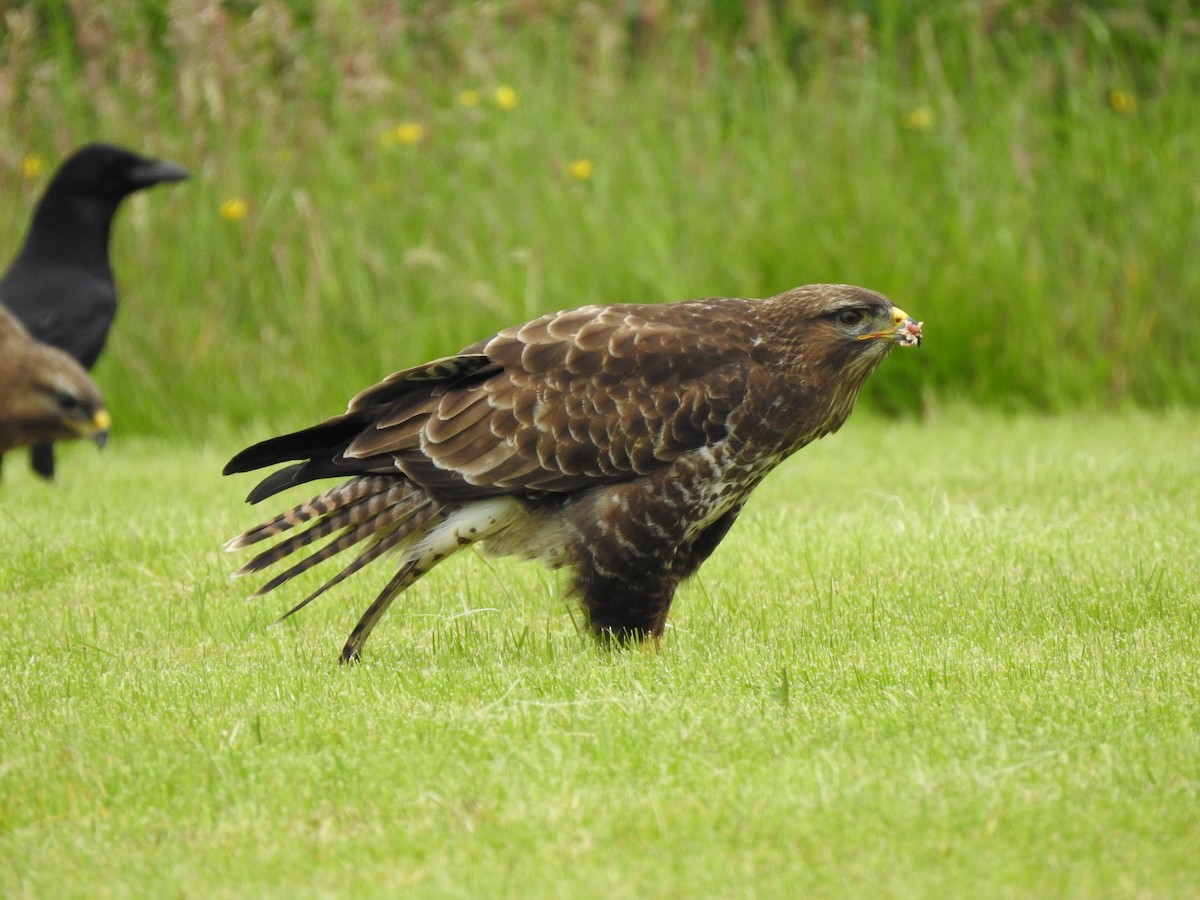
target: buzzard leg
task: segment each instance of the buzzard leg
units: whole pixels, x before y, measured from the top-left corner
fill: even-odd
[[[678,548],[669,567],[662,573],[649,572],[645,563],[638,564],[637,559],[601,560],[594,556],[583,561],[574,588],[580,595],[592,629],[599,639],[622,645],[662,636],[677,586],[692,575],[716,548],[732,526],[741,510],[740,504],[725,513],[687,544]]]
[[[678,581],[671,579],[651,579],[644,576],[632,579],[599,575],[593,567],[587,574],[581,574],[576,582],[576,590],[580,595],[591,629],[602,642],[624,646],[662,635]]]
[[[702,532],[686,548],[681,548],[676,558],[674,567],[680,581],[689,577],[696,572],[702,563],[706,561],[726,535],[736,520],[743,507],[740,503],[725,513]]]

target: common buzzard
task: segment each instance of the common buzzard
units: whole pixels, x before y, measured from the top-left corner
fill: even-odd
[[[107,435],[110,419],[98,389],[80,365],[63,351],[35,340],[8,310],[0,306],[0,452],[44,441],[89,437],[102,446]]]
[[[866,378],[895,346],[920,345],[921,325],[879,293],[847,285],[809,285],[766,299],[701,299],[670,304],[585,306],[540,317],[469,346],[458,354],[395,373],[352,399],[347,412],[307,429],[267,440],[238,453],[225,468],[226,475],[291,462],[262,481],[247,498],[255,503],[294,485],[334,476],[346,480],[229,542],[232,551],[307,524],[249,561],[238,574],[260,571],[303,549],[310,554],[269,580],[257,593],[263,594],[345,549],[361,546],[355,559],[285,615],[289,615],[387,551],[399,551],[399,568],[359,621],[342,652],[343,661],[354,658],[392,599],[445,558],[476,541],[493,555],[515,555],[573,570],[574,586],[596,635],[621,641],[661,635],[676,588],[714,551],[763,477],[792,452],[843,425]],[[309,545],[331,535],[331,540],[311,553]]]

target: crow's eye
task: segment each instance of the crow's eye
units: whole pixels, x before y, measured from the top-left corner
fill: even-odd
[[[859,324],[864,318],[864,314],[861,310],[853,308],[848,308],[837,311],[836,318],[839,323],[846,326],[853,326]]]

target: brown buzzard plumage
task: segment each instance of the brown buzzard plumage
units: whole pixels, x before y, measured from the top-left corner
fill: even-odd
[[[100,392],[81,365],[63,351],[35,340],[18,320],[4,307],[0,305],[0,454],[14,448],[46,441],[59,441],[88,436],[101,445],[105,441],[110,422]]]
[[[463,547],[477,542],[494,555],[515,555],[573,569],[574,585],[596,634],[621,640],[661,635],[676,588],[714,551],[763,477],[789,454],[843,424],[864,381],[895,345],[919,345],[922,327],[880,293],[846,285],[810,285],[767,299],[703,299],[663,305],[589,306],[547,315],[478,342],[454,356],[396,373],[352,399],[347,412],[308,429],[264,441],[241,452],[225,467],[226,474],[293,462],[263,480],[247,499],[255,503],[293,485],[333,476],[348,479],[229,542],[235,550],[307,524],[249,561],[239,573],[258,572],[330,535],[330,541],[266,582],[259,595],[349,547],[361,547],[357,557],[287,615],[390,550],[399,551],[400,567],[354,628],[341,656],[353,659],[392,600],[436,564]]]

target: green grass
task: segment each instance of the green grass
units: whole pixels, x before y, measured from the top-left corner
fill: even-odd
[[[218,467],[246,436],[224,432],[200,448],[120,435],[104,453],[73,447],[53,488],[15,467],[6,472],[0,527],[0,895],[21,896],[394,896],[403,888],[418,896],[1193,896],[1200,831],[1200,679],[1194,656],[1200,633],[1200,418],[1192,413],[1004,417],[954,409],[927,423],[856,416],[841,434],[810,447],[772,476],[700,576],[682,590],[662,652],[601,652],[577,632],[555,576],[530,565],[456,557],[407,593],[375,632],[362,665],[342,668],[334,660],[353,619],[387,572],[364,573],[277,629],[266,627],[302,590],[248,602],[219,543],[259,514],[239,504],[249,480],[217,478]]]
[[[195,179],[132,198],[113,233],[123,307],[97,374],[117,421],[111,448],[65,447],[59,485],[37,484],[13,454],[0,491],[0,896],[428,895],[433,896],[1195,896],[1195,848],[1200,845],[1200,556],[1200,417],[1175,409],[1200,403],[1196,175],[1200,168],[1200,27],[1190,5],[1045,2],[710,3],[534,4],[340,4],[117,0],[71,6],[42,0],[8,8],[1,23],[0,258],[10,255],[47,176],[22,175],[29,153],[53,165],[76,145],[102,137],[178,160]],[[220,464],[249,440],[337,412],[371,381],[540,312],[582,303],[764,294],[823,279],[878,287],[927,324],[925,350],[890,361],[869,386],[865,406],[925,413],[895,422],[864,415],[778,472],[678,604],[662,652],[602,653],[578,630],[556,574],[463,554],[420,582],[382,622],[357,668],[335,664],[344,636],[387,572],[365,573],[277,629],[267,625],[309,586],[250,602],[219,545],[259,514],[240,505],[249,479],[218,479]],[[420,122],[426,137],[411,147],[384,140],[399,122]],[[222,219],[222,201],[244,198],[246,218]],[[519,92],[515,109],[495,104],[499,84]],[[568,171],[582,157],[595,165],[585,182]]]

